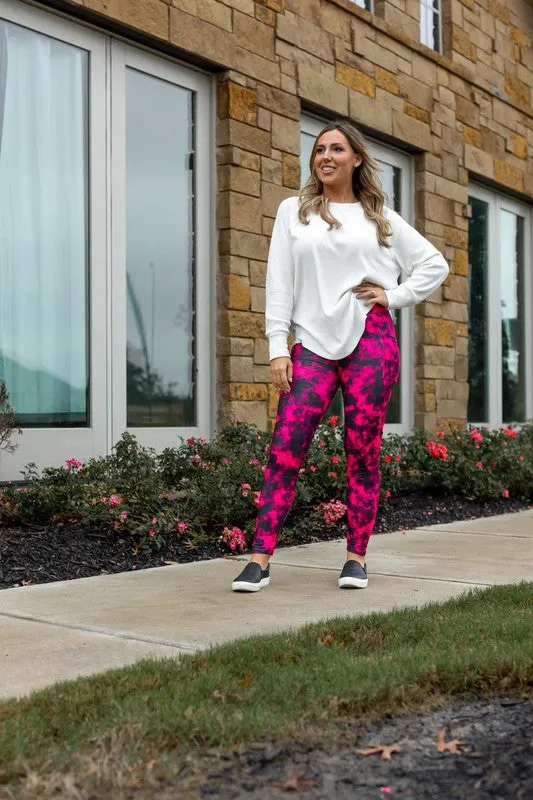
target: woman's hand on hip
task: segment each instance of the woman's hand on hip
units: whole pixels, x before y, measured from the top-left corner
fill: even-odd
[[[383,288],[375,284],[365,281],[364,281],[352,290],[356,295],[357,298],[364,301],[365,306],[372,306],[376,304],[383,306],[384,308],[388,308],[388,300],[385,292]]]
[[[293,365],[290,357],[279,357],[271,360],[270,364],[271,372],[271,380],[275,387],[281,392],[290,392],[290,385],[293,379]]]

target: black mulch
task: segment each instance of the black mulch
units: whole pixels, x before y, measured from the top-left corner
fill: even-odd
[[[399,717],[365,730],[356,719],[346,722],[336,743],[305,745],[293,742],[280,746],[258,745],[209,775],[202,791],[203,800],[279,800],[290,795],[296,795],[303,800],[422,800],[529,800],[533,797],[533,701],[507,698],[488,701],[479,699],[456,701],[447,708],[417,716]],[[457,755],[447,752],[439,753],[436,747],[437,733],[445,728],[445,741],[456,740],[463,741],[469,752]],[[383,762],[378,755],[362,756],[355,751],[367,748],[370,744],[399,745],[400,750]],[[287,788],[291,783],[304,791]],[[273,784],[285,784],[286,789]]]
[[[169,537],[163,549],[157,553],[147,554],[135,552],[138,539],[114,532],[92,529],[75,524],[67,523],[23,528],[0,528],[0,588],[50,582],[160,566],[170,562],[184,563],[224,556],[216,540],[195,545],[182,536]],[[477,502],[458,497],[434,497],[426,495],[410,495],[391,499],[380,510],[376,524],[375,533],[382,533],[428,525],[518,511],[528,508],[528,504],[516,500],[506,499]],[[321,540],[336,538],[343,535],[344,529],[339,527],[324,530]],[[317,541],[317,537],[290,538],[285,536],[280,544],[300,544],[311,541]]]

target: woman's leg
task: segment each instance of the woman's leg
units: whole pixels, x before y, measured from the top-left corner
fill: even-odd
[[[293,363],[293,381],[290,392],[280,396],[268,463],[260,496],[252,559],[265,567],[276,546],[277,538],[293,502],[298,475],[316,430],[338,388],[338,362],[322,358],[298,344],[293,347],[291,355]]]
[[[344,412],[347,489],[347,556],[363,563],[369,539],[373,530],[378,507],[381,476],[380,469],[380,451],[386,411],[393,387],[399,376],[399,351],[392,319],[389,312],[380,306],[375,306],[368,314],[364,333],[354,352],[348,357],[339,362],[341,369],[340,377],[344,403]]]

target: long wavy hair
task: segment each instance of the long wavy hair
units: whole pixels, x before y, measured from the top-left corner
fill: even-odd
[[[369,153],[364,136],[350,120],[335,120],[325,125],[316,138],[310,158],[310,177],[299,193],[299,218],[303,225],[309,223],[308,212],[313,211],[319,214],[329,225],[329,230],[341,228],[341,224],[331,213],[327,199],[323,192],[323,184],[316,172],[314,162],[319,140],[323,134],[329,131],[337,130],[344,134],[353,152],[362,158],[361,164],[354,168],[352,175],[352,187],[355,198],[361,202],[366,217],[376,222],[378,243],[384,247],[392,247],[387,241],[392,232],[391,227],[383,212],[385,195],[377,174],[380,169],[379,164]]]

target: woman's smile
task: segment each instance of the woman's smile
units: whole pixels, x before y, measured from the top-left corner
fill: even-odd
[[[344,134],[336,129],[323,134],[317,142],[314,159],[314,168],[323,185],[328,187],[327,193],[330,200],[339,199],[344,202],[351,199],[352,192],[352,175],[354,168],[361,163],[361,157],[354,152]],[[344,197],[329,196],[330,192],[348,196]]]

